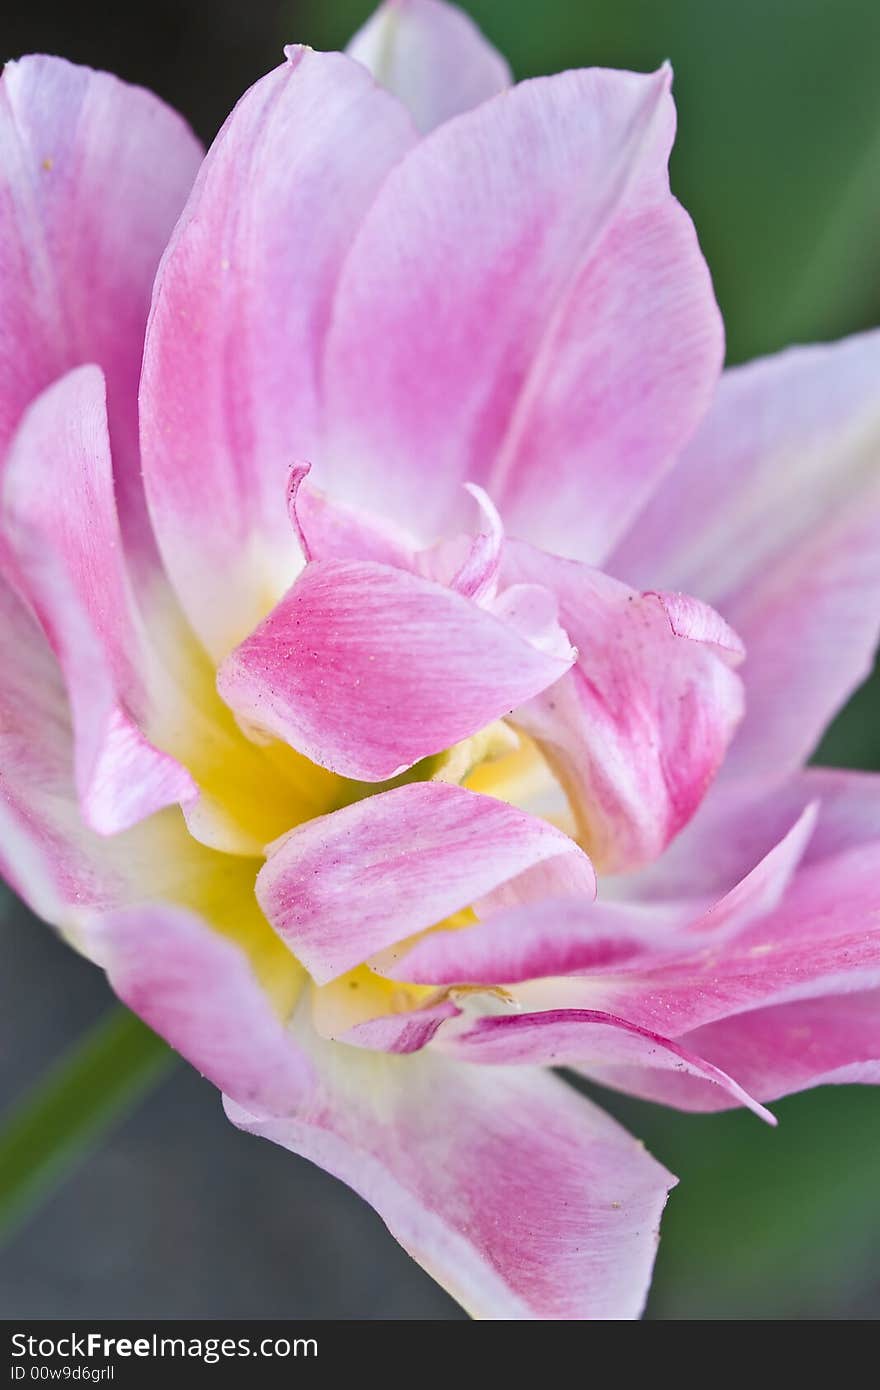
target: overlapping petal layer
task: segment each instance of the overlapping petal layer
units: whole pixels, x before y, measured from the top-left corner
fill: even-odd
[[[169,244],[158,279],[146,346],[141,395],[142,444],[147,492],[163,558],[193,625],[215,657],[221,657],[251,630],[283,593],[302,564],[284,500],[289,468],[296,460],[313,459],[318,451],[320,360],[340,264],[387,169],[417,140],[416,130],[403,107],[375,84],[364,67],[342,56],[291,48],[287,62],[260,81],[242,98],[212,146],[184,214]]]
[[[554,682],[570,667],[574,655],[562,634],[550,652],[522,637],[518,627],[451,590],[418,576],[371,561],[318,561],[311,563],[270,615],[225,662],[219,674],[219,691],[240,718],[288,742],[312,760],[350,778],[380,782],[393,777],[412,764],[475,733]]]
[[[294,1118],[261,1117],[227,1101],[227,1112],[234,1123],[305,1156],[348,1183],[377,1209],[399,1242],[475,1317],[512,1319],[625,1318],[639,1315],[645,1298],[656,1246],[657,1223],[673,1178],[611,1119],[555,1078],[534,1069],[460,1066],[428,1053],[395,1058],[319,1041],[302,1028],[297,1036],[311,1058],[320,1082]]]
[[[346,259],[336,294],[325,360],[325,434],[315,482],[352,506],[376,511],[381,478],[381,510],[427,544],[453,523],[461,505],[460,483],[483,483],[515,533],[597,562],[607,553],[665,464],[696,426],[720,367],[722,331],[690,222],[669,194],[665,167],[674,124],[667,71],[646,77],[590,69],[527,82],[440,126],[390,172]]]
[[[62,59],[38,55],[5,65],[0,85],[0,454],[5,450],[28,405],[56,379],[77,365],[96,361],[106,373],[116,484],[125,539],[134,558],[154,551],[143,500],[138,448],[137,389],[152,282],[161,254],[192,185],[203,152],[183,120],[150,93]]]
[[[411,112],[420,130],[424,132],[498,93],[510,84],[510,69],[501,55],[487,42],[468,15],[458,7],[435,0],[386,0],[349,42],[347,53],[367,67],[384,87],[396,95]]]
[[[631,582],[686,589],[716,606],[741,636],[747,651],[748,710],[724,775],[775,780],[795,771],[813,751],[826,724],[871,667],[880,628],[880,412],[876,385],[880,375],[880,334],[872,333],[833,345],[798,349],[726,373],[706,423],[610,561],[613,571]]]

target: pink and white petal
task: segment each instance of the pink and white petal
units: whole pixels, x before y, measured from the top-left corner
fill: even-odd
[[[241,1104],[256,1106],[275,1114],[288,1114],[302,1103],[312,1083],[312,1070],[257,978],[244,951],[195,914],[162,903],[117,910],[91,922],[86,933],[93,957],[103,966],[117,995],[205,1076]]]
[[[535,581],[558,598],[560,622],[579,652],[578,664],[557,685],[515,712],[514,722],[536,740],[562,782],[578,820],[585,845],[597,866],[609,872],[635,868],[657,857],[693,815],[720,764],[742,712],[742,683],[730,668],[732,636],[719,654],[719,630],[711,611],[696,619],[697,604],[690,600],[687,625],[677,632],[663,595],[640,594],[590,567],[539,552],[520,542],[510,542],[505,550],[505,580]]]
[[[557,829],[501,802],[446,783],[415,783],[384,792],[297,827],[273,846],[257,880],[257,898],[268,919],[318,983],[325,983],[392,944],[443,920],[536,864],[567,854],[585,858],[575,843]]]
[[[711,933],[713,941],[733,935],[779,906],[801,863],[815,830],[818,814],[818,802],[808,804],[785,835],[733,889],[707,909],[689,929],[696,933]]]
[[[385,0],[347,45],[347,53],[368,68],[376,80],[406,105],[420,130],[426,132],[455,115],[476,106],[506,88],[511,82],[510,70],[504,58],[483,37],[473,20],[459,7],[440,0]]]
[[[578,899],[551,899],[499,912],[466,928],[434,930],[414,942],[391,947],[371,962],[372,968],[393,979],[435,986],[461,984],[509,985],[543,976],[558,976],[578,972],[606,972],[637,960],[652,960],[680,944],[679,931],[688,908],[668,909],[609,903],[585,903]]]
[[[778,908],[752,922],[732,938],[723,936],[717,943],[703,933],[700,948],[669,957],[646,968],[640,964],[588,980],[562,979],[524,984],[517,993],[528,1008],[589,1007],[621,1015],[641,1027],[655,1028],[676,1039],[716,1020],[791,1001],[876,989],[880,984],[880,848],[875,842],[805,866],[794,876]]]
[[[764,1100],[772,1100],[823,1084],[880,1084],[880,991],[870,991],[789,1003],[745,1013],[704,1026],[682,1037],[682,1043],[708,1060],[733,1071],[750,1092]],[[719,1091],[709,1092],[682,1073],[653,1073],[627,1068],[610,1067],[590,1073],[602,1084],[685,1110],[713,1110],[727,1108],[731,1101]]]
[[[813,802],[819,806],[815,826],[803,849],[802,864],[820,862],[845,850],[880,840],[880,777],[877,773],[810,767],[770,790],[762,785],[759,772],[751,782],[715,784],[692,822],[656,863],[619,881],[620,889],[629,900],[650,901],[688,896],[716,896],[727,891],[763,857],[769,854]]]
[[[586,69],[526,82],[436,129],[391,172],[357,237],[340,280],[325,362],[327,434],[317,483],[352,506],[367,508],[379,477],[388,514],[425,543],[462,526],[461,482],[483,484],[516,532],[595,560],[605,555],[659,472],[695,427],[719,372],[722,330],[691,225],[669,195],[665,166],[675,124],[667,70],[648,76]]]
[[[318,363],[340,264],[387,170],[418,138],[410,118],[398,101],[377,87],[363,67],[345,57],[298,48],[241,99],[210,150],[159,271],[148,333],[141,391],[142,445],[148,499],[164,560],[193,625],[215,658],[221,658],[256,625],[287,588],[302,564],[284,501],[290,465],[317,457]]]
[[[500,1320],[567,1320],[636,1318],[647,1294],[665,1196],[675,1180],[622,1128],[555,1077],[532,1069],[459,1066],[427,1050],[401,1059],[312,1039],[310,1047],[319,1083],[299,1113],[289,1120],[257,1115],[227,1101],[227,1114],[238,1127],[272,1140],[330,1171],[371,1203],[406,1250],[476,1318]]]
[[[138,447],[137,390],[151,289],[160,256],[195,178],[203,150],[182,119],[149,92],[124,84],[115,77],[53,57],[33,56],[6,64],[0,83],[0,322],[0,454],[4,451],[28,404],[53,381],[78,364],[97,362],[108,381],[110,428],[123,533],[131,552],[151,554],[153,544],[143,498]]]
[[[204,903],[205,894],[231,898],[230,866],[241,862],[210,852],[191,839],[179,813],[171,809],[112,837],[99,836],[88,828],[80,813],[74,781],[73,735],[61,672],[41,629],[16,595],[0,577],[0,871],[38,916],[56,926],[83,951],[88,949],[81,936],[84,923],[92,915],[153,897]],[[251,898],[255,866],[251,868]]]
[[[309,561],[328,560],[370,560],[404,569],[416,570],[416,561],[407,538],[397,533],[375,515],[352,511],[333,501],[307,481],[311,465],[296,465],[291,471],[288,487],[288,509],[304,558]]]
[[[795,349],[726,373],[705,424],[609,562],[614,572],[631,581],[685,588],[718,607],[746,643],[748,710],[724,775],[776,781],[808,759],[828,721],[870,670],[880,628],[880,409],[876,390],[880,371],[880,332],[829,345]]]
[[[570,666],[574,653],[544,652],[519,635],[516,628],[455,592],[416,575],[373,562],[325,561],[311,563],[270,615],[226,660],[218,675],[218,690],[240,719],[287,742],[311,760],[353,780],[382,781],[476,733],[524,700],[555,682]]]
[[[113,835],[165,806],[193,797],[196,789],[184,767],[150,743],[146,734],[152,715],[145,649],[131,598],[115,504],[103,376],[97,367],[77,368],[41,394],[26,412],[12,442],[3,472],[0,547],[8,578],[32,607],[64,671],[76,734],[76,778],[83,814],[88,824],[100,833]]]
[[[698,1080],[704,1089],[717,1089],[773,1125],[776,1119],[725,1072],[668,1038],[616,1016],[595,1010],[558,1009],[549,1011],[480,1018],[475,1024],[464,1020],[449,1024],[436,1041],[436,1046],[456,1060],[501,1065],[575,1066],[586,1075],[594,1075],[593,1066],[620,1065],[638,1069],[672,1071]]]
[[[388,1014],[357,1022],[338,1034],[338,1040],[347,1044],[372,1050],[400,1054],[408,1054],[422,1049],[433,1039],[442,1023],[459,1014],[458,1006],[450,999],[442,999],[434,1003],[404,1013]]]

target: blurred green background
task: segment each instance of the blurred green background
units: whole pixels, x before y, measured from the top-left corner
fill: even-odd
[[[509,58],[518,77],[590,64],[650,69],[669,57],[674,67],[680,131],[672,165],[673,187],[694,217],[726,321],[731,363],[799,341],[833,338],[880,322],[880,7],[875,0],[546,0],[472,0],[465,7]],[[5,1305],[20,1315],[107,1315],[107,1298],[116,1297],[117,1316],[456,1316],[456,1311],[395,1251],[383,1228],[321,1174],[218,1123],[209,1089],[181,1071],[164,1084],[7,1248],[0,1265]],[[668,1209],[649,1315],[660,1318],[874,1318],[880,1306],[880,1104],[871,1089],[830,1088],[779,1103],[776,1133],[748,1115],[686,1116],[613,1097],[601,1097],[682,1178]],[[373,7],[365,0],[289,0],[279,3],[153,3],[107,27],[90,4],[16,5],[3,22],[4,57],[40,48],[113,70],[160,91],[209,139],[240,90],[277,61],[282,41],[338,48]],[[106,1003],[101,983],[19,911],[5,926],[13,959],[2,1018],[4,1084],[9,1098]],[[820,761],[880,769],[876,677],[836,722],[817,755]],[[131,1172],[147,1182],[149,1220],[131,1195]]]

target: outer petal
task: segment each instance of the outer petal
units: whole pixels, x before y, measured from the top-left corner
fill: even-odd
[[[591,856],[606,871],[633,868],[656,857],[692,816],[721,762],[742,711],[742,684],[728,667],[737,640],[712,613],[677,596],[638,593],[587,566],[545,555],[521,543],[508,546],[507,579],[535,580],[558,597],[562,624],[580,653],[576,667],[553,688],[515,713],[515,721],[538,741],[567,790]]]
[[[817,823],[804,848],[802,863],[815,863],[859,845],[880,841],[880,774],[811,767],[769,791],[761,782],[758,768],[754,780],[732,786],[716,783],[694,820],[656,863],[620,882],[627,897],[648,900],[725,894],[763,856],[767,855],[812,802],[818,805]]]
[[[137,386],[152,282],[163,248],[189,192],[201,158],[201,147],[184,122],[150,93],[54,57],[37,56],[6,64],[0,86],[0,454],[5,449],[26,407],[49,384],[78,363],[98,362],[108,380],[110,427],[123,527],[128,544],[151,545],[142,492],[137,437]]]
[[[290,743],[308,758],[350,779],[380,781],[394,777],[406,767],[473,734],[561,677],[575,657],[566,641],[561,644],[565,654],[544,651],[521,636],[512,622],[503,621],[459,594],[421,577],[373,562],[324,561],[311,563],[269,617],[226,660],[217,679],[220,693],[241,718]]]
[[[686,1034],[682,1043],[716,1064],[732,1070],[751,1093],[767,1101],[822,1084],[880,1084],[880,991],[870,991],[789,1003],[728,1018]],[[711,1110],[725,1108],[732,1102],[719,1090],[711,1091],[682,1074],[647,1072],[629,1068],[603,1068],[595,1077],[608,1085],[687,1110]]]
[[[326,355],[326,436],[316,483],[353,506],[368,509],[380,477],[385,511],[428,544],[460,517],[460,482],[483,483],[512,531],[555,549],[596,560],[605,555],[668,460],[690,434],[709,399],[720,364],[721,332],[707,274],[688,220],[669,195],[665,165],[675,123],[667,72],[646,76],[589,69],[526,82],[435,130],[391,173],[355,242],[340,282]]]
[[[12,580],[30,602],[63,668],[71,700],[76,734],[76,778],[84,816],[93,829],[108,834],[124,829],[164,806],[193,796],[196,791],[188,773],[174,760],[151,745],[141,729],[151,713],[144,649],[130,597],[115,506],[103,380],[97,367],[78,368],[40,396],[27,413],[14,440],[3,476],[0,539]]]
[[[774,1125],[777,1121],[730,1076],[672,1040],[607,1013],[594,1010],[562,1010],[483,1018],[475,1024],[451,1024],[439,1043],[445,1053],[460,1060],[508,1065],[576,1066],[587,1075],[595,1075],[594,1067],[622,1065],[687,1075],[703,1090],[717,1089]]]
[[[301,825],[270,847],[269,858],[257,880],[257,897],[268,919],[320,984],[361,963],[378,951],[465,908],[497,886],[548,860],[572,855],[580,868],[580,892],[594,891],[595,882],[589,862],[575,844],[559,830],[504,803],[444,783],[417,783],[386,792]]]
[[[724,774],[777,779],[806,760],[831,716],[869,671],[880,628],[880,434],[880,332],[833,345],[796,350],[726,373],[711,413],[697,437],[622,544],[610,566],[628,580],[685,588],[717,606],[746,643],[747,717],[732,750]]]
[[[385,172],[417,139],[411,120],[398,102],[377,87],[362,66],[338,55],[294,49],[287,63],[257,83],[240,101],[212,147],[159,273],[148,335],[141,392],[142,442],[148,497],[163,556],[191,620],[215,657],[221,657],[252,629],[285,590],[301,565],[285,506],[285,488],[291,463],[316,457],[318,360],[340,262]]]
[[[254,1115],[227,1101],[227,1112],[237,1126],[268,1138],[314,1161],[348,1183],[376,1208],[400,1243],[475,1317],[495,1319],[633,1318],[641,1312],[651,1273],[659,1219],[672,1178],[623,1129],[556,1078],[531,1070],[459,1066],[425,1052],[405,1058],[389,1058],[336,1044],[312,1042],[320,1084],[305,1108],[288,1120]]]
[[[728,1017],[798,1000],[873,989],[880,985],[880,847],[874,843],[815,863],[797,873],[780,905],[734,936],[715,941],[710,934],[701,934],[700,947],[646,967],[641,964],[589,980],[561,979],[524,985],[518,992],[527,1008],[585,1007],[605,1010],[678,1039],[702,1026]]]
[[[241,1103],[268,1109],[271,1113],[286,1114],[300,1104],[311,1083],[311,1069],[257,979],[245,953],[194,914],[162,904],[118,910],[90,924],[87,936],[92,956],[107,970],[110,982],[119,997],[209,1079]]]
[[[178,811],[171,809],[113,837],[98,836],[85,825],[78,807],[73,780],[73,751],[67,699],[58,665],[35,619],[0,577],[0,866],[3,874],[38,915],[51,922],[83,948],[82,927],[96,915],[157,897],[189,906],[233,934],[246,915],[247,897],[252,905],[256,863],[210,852],[191,838]],[[265,949],[279,945],[272,931],[263,923]]]
[[[347,53],[367,67],[376,79],[407,106],[420,130],[427,131],[460,112],[468,110],[507,87],[512,79],[507,62],[483,37],[475,24],[463,10],[442,0],[385,0],[349,43]]]

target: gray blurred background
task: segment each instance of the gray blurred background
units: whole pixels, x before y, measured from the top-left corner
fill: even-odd
[[[731,362],[799,341],[833,337],[880,322],[880,5],[870,0],[617,0],[475,0],[465,6],[511,59],[518,77],[589,63],[648,69],[671,57],[680,119],[673,184],[695,219],[726,319]],[[373,1212],[323,1171],[229,1127],[212,1088],[179,1064],[0,1252],[0,1315],[7,1317],[182,1317],[455,1318],[463,1315],[398,1248]],[[774,1106],[781,1123],[775,1133],[747,1114],[688,1116],[606,1095],[602,1098],[683,1181],[670,1200],[649,1315],[660,1318],[874,1318],[880,1308],[880,1103],[872,1090],[851,1087],[807,1093]],[[339,47],[373,7],[364,0],[155,0],[119,11],[111,25],[98,4],[7,0],[0,37],[0,57],[48,50],[149,85],[183,112],[207,141],[243,89],[279,60],[282,43],[299,39],[320,47]],[[113,1002],[102,978],[7,895],[0,898],[3,974],[0,983],[0,1109],[15,1101]],[[823,762],[880,768],[876,676],[838,720],[817,756]]]

